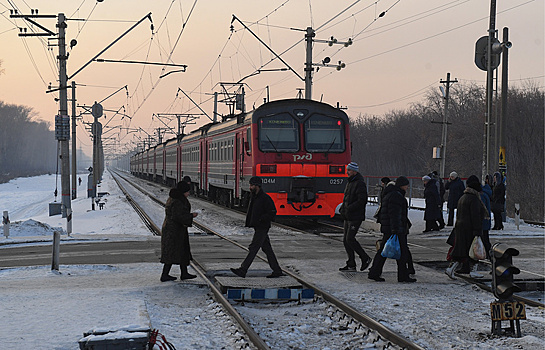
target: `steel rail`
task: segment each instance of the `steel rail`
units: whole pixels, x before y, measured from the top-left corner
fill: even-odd
[[[231,317],[233,317],[246,334],[252,343],[260,350],[271,350],[265,342],[243,318],[216,286],[212,280],[206,275],[206,271],[198,261],[194,257],[190,264],[200,277],[206,282],[213,294],[216,301],[220,303]],[[115,174],[128,182],[134,187],[151,198],[160,205],[164,206],[165,204],[161,201],[148,193],[143,189],[120,175],[117,173]],[[133,201],[131,196],[130,203],[139,214],[144,211],[138,204]],[[120,187],[123,193],[128,197],[130,196],[112,174],[113,178]],[[152,223],[155,231],[153,234],[160,235],[160,230],[156,225]],[[201,226],[194,222],[195,226]]]
[[[147,214],[134,200],[118,180],[113,174],[111,170],[109,170],[110,174],[121,190],[127,199],[129,203],[134,209],[138,215],[139,215],[146,226],[154,235],[160,235],[161,231],[160,229]],[[126,181],[130,183],[127,179],[123,178]]]
[[[347,303],[339,299],[296,274],[282,268],[284,273],[295,279],[304,286],[312,289],[325,300],[337,307],[356,320],[369,328],[378,332],[385,339],[401,347],[413,350],[423,350],[424,348],[397,333],[370,317],[362,313]],[[194,226],[207,233],[212,233],[220,238],[229,242],[244,250],[248,251],[248,248],[197,221],[193,221]],[[205,270],[199,263],[191,264],[197,270],[197,264],[199,269]],[[267,263],[267,259],[259,254],[256,257]],[[225,299],[222,293],[218,290],[217,298]],[[254,344],[261,349],[265,349],[256,344],[248,332],[247,333]],[[139,186],[133,186],[141,191],[146,191]],[[206,276],[204,272],[198,271],[202,277]],[[209,282],[208,278],[205,278],[208,284],[212,286],[213,282]],[[242,317],[233,309],[238,316],[234,316],[240,324],[237,317]],[[151,198],[153,197],[150,193],[144,192]],[[156,202],[161,203],[158,199],[154,199]],[[226,303],[232,306],[226,299]],[[215,295],[217,293],[212,289]],[[249,325],[248,328],[253,331]],[[256,341],[261,338],[257,337]],[[129,182],[127,179],[124,180]]]

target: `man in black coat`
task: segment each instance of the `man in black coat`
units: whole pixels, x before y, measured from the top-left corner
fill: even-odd
[[[458,202],[465,190],[465,186],[463,182],[455,171],[451,172],[448,180],[445,185],[445,189],[450,191],[449,192],[447,204],[448,212],[448,219],[447,226],[453,226],[454,222],[454,211],[457,207]]]
[[[267,278],[276,278],[284,275],[275,255],[272,248],[268,234],[272,222],[276,214],[275,204],[270,196],[262,190],[262,178],[255,176],[249,180],[250,186],[251,198],[247,213],[245,227],[253,227],[255,231],[252,241],[249,246],[249,251],[245,259],[242,263],[240,268],[231,268],[231,271],[240,277],[245,277],[248,270],[260,248],[266,254],[269,265],[273,271]]]
[[[365,211],[368,197],[367,192],[367,188],[362,176],[359,172],[359,168],[356,162],[352,162],[347,165],[348,182],[345,189],[343,203],[339,211],[344,221],[344,228],[343,243],[348,256],[346,266],[338,269],[341,271],[356,271],[355,253],[358,254],[362,262],[361,271],[365,270],[371,262],[371,259],[362,247],[355,237],[362,222],[365,218]]]
[[[396,179],[395,185],[389,185],[385,190],[385,194],[379,215],[380,215],[381,230],[383,237],[380,247],[373,260],[373,264],[369,271],[368,278],[380,282],[386,281],[381,276],[383,267],[386,260],[381,254],[385,244],[390,237],[395,234],[398,236],[401,250],[401,257],[397,261],[397,274],[398,282],[416,282],[416,279],[410,277],[407,265],[409,258],[409,251],[407,243],[407,236],[410,225],[408,217],[408,205],[405,196],[406,191],[409,185],[408,178],[401,176]]]

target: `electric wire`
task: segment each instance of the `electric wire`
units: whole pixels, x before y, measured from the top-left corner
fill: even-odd
[[[98,2],[95,2],[95,3],[89,14],[85,20],[81,28],[78,28],[78,31],[76,36],[75,39],[77,39],[88,22],[88,20],[91,16],[95,10],[98,4]]]

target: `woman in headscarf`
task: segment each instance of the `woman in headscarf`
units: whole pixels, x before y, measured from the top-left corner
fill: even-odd
[[[176,277],[169,275],[170,270],[173,264],[179,264],[181,272],[180,280],[191,279],[197,276],[189,273],[187,267],[192,259],[190,248],[188,232],[188,227],[192,227],[193,218],[197,216],[197,213],[191,213],[191,206],[187,198],[190,191],[190,185],[183,181],[178,183],[176,188],[171,189],[169,193],[169,197],[165,206],[165,219],[162,227],[161,244],[161,261],[164,265],[160,280],[163,282],[176,280]]]
[[[487,209],[481,198],[480,193],[482,189],[479,179],[475,175],[471,175],[466,182],[466,187],[462,196],[457,204],[457,211],[456,220],[453,232],[447,242],[454,247],[451,252],[453,263],[447,268],[445,272],[450,278],[454,279],[454,273],[461,264],[460,273],[470,273],[470,265],[476,263],[469,256],[469,250],[475,236],[482,236],[483,224],[483,219],[486,217]]]

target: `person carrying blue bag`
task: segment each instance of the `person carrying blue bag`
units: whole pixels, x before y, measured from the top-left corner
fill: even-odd
[[[386,243],[392,235],[396,235],[398,239],[401,252],[399,259],[397,259],[397,272],[398,282],[416,282],[416,279],[410,277],[407,265],[409,260],[410,253],[407,244],[407,236],[410,226],[410,222],[408,218],[408,204],[405,198],[405,194],[410,182],[405,176],[401,176],[396,179],[395,184],[387,186],[381,207],[380,214],[381,232],[384,234],[379,249],[374,257],[372,267],[369,269],[368,278],[375,281],[382,282],[386,280],[381,276],[386,257],[382,255]]]

